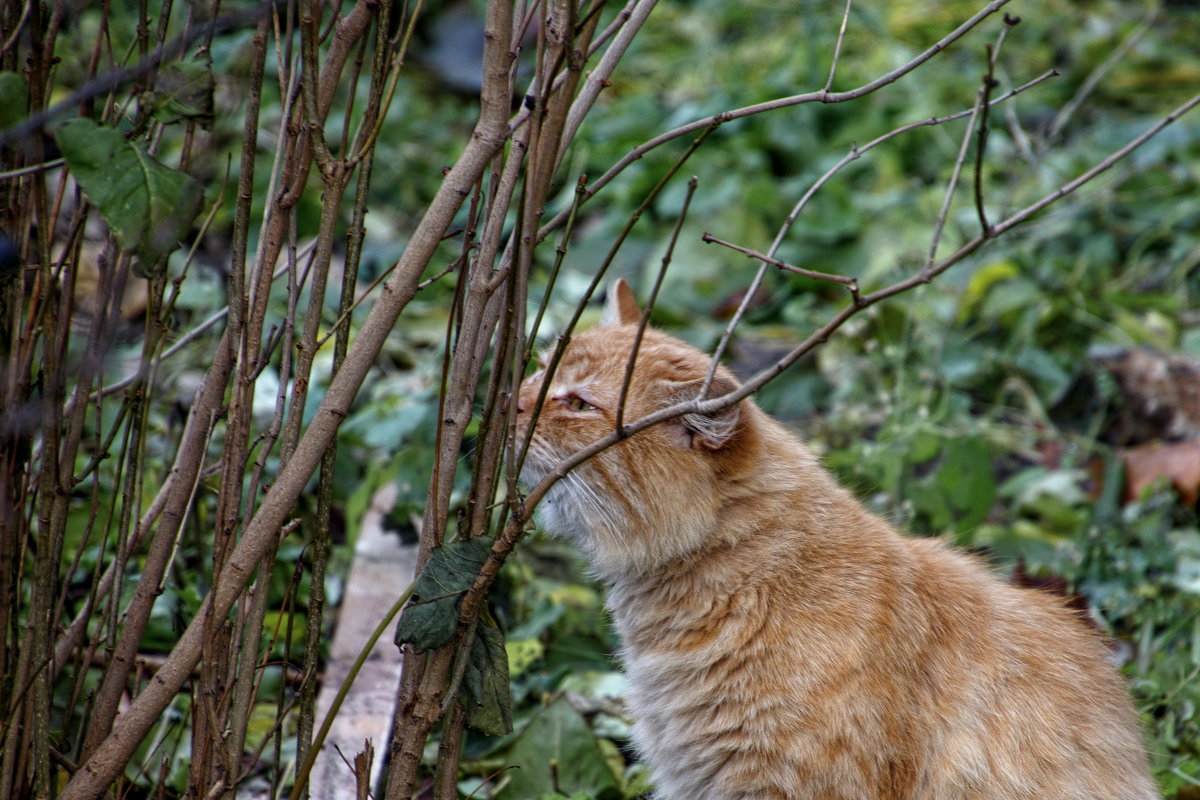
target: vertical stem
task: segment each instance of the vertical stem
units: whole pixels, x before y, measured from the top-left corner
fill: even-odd
[[[318,493],[317,523],[310,551],[312,570],[306,621],[303,673],[306,677],[300,691],[300,707],[297,731],[297,761],[303,764],[312,745],[316,707],[316,681],[308,676],[316,676],[321,651],[326,571],[330,549],[329,523],[334,468],[337,454],[336,438],[330,445],[321,462]],[[360,161],[351,222],[347,232],[347,249],[340,292],[339,319],[345,320],[336,333],[332,371],[335,376],[343,364],[349,343],[350,325],[349,312],[354,301],[365,233],[365,218],[374,154],[374,141],[364,150]],[[375,115],[382,115],[381,103],[384,85],[389,68],[388,32],[390,28],[390,4],[381,4],[376,24],[371,83],[364,119],[369,120]],[[343,158],[349,156],[348,147],[342,146]],[[302,798],[309,794],[305,785]]]
[[[448,717],[444,722],[442,730],[435,773],[434,800],[457,800],[458,794],[457,785],[458,769],[466,718],[466,713],[462,703],[455,701],[451,706]]]
[[[242,491],[250,432],[252,400],[257,373],[258,353],[267,296],[262,290],[261,274],[273,272],[274,258],[265,264],[261,258],[255,265],[259,273],[258,292],[251,298],[246,264],[258,147],[259,123],[270,17],[264,14],[257,22],[251,45],[247,106],[243,126],[237,197],[234,210],[232,252],[229,280],[227,328],[222,345],[229,349],[229,365],[235,376],[228,412],[213,547],[213,574],[215,583],[234,544],[242,507]],[[206,661],[198,685],[198,701],[193,708],[193,758],[189,780],[193,793],[205,794],[216,777],[215,770],[229,773],[228,759],[217,759],[217,752],[225,752],[220,709],[223,703],[232,656],[229,650],[229,632],[222,618],[207,621]],[[225,774],[225,787],[234,786],[237,776]],[[283,126],[281,147],[287,147],[287,126]],[[277,214],[270,221],[284,221],[287,215]],[[208,710],[217,715],[215,719],[209,719]]]

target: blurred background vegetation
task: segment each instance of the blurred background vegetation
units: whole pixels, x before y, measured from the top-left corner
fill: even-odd
[[[1106,175],[922,288],[870,309],[760,393],[759,403],[802,433],[869,506],[914,534],[938,536],[976,550],[1007,575],[1069,594],[1110,637],[1144,719],[1155,772],[1167,797],[1200,797],[1200,525],[1194,511],[1200,480],[1200,249],[1200,115],[1183,118]],[[1013,3],[1006,11],[1021,18],[1000,53],[997,95],[1054,67],[1061,74],[993,110],[984,176],[988,205],[1000,219],[1064,183],[1155,122],[1200,87],[1200,5],[1192,1],[1045,0]],[[600,593],[564,545],[534,534],[508,563],[493,601],[510,659],[516,730],[508,737],[469,736],[459,789],[476,797],[634,798],[646,790],[645,775],[628,757],[621,677]],[[971,108],[994,26],[943,54],[926,68],[856,103],[793,107],[723,125],[684,167],[700,180],[654,315],[654,322],[706,350],[714,347],[757,263],[700,239],[703,232],[763,251],[803,191],[852,148],[906,123]],[[548,210],[569,207],[577,175],[599,175],[638,143],[685,122],[748,104],[823,87],[841,10],[819,0],[696,0],[660,3],[566,157],[563,183]],[[868,290],[913,274],[923,263],[965,122],[914,130],[869,152],[818,192],[777,253],[790,264],[855,277]],[[346,565],[361,514],[381,485],[400,489],[387,525],[409,538],[425,504],[452,283],[433,283],[408,307],[340,433],[335,492],[344,525],[334,564]],[[361,281],[365,285],[392,264],[475,120],[479,7],[430,3],[378,145]],[[213,136],[190,170],[206,179],[207,202],[226,196],[175,308],[183,330],[224,305],[224,248],[234,202],[244,63],[249,31],[217,38],[212,54],[218,81]],[[965,0],[863,1],[851,11],[835,89],[853,88],[911,59],[978,8]],[[551,342],[623,224],[681,151],[682,143],[649,154],[582,209],[542,339]],[[838,286],[772,272],[733,339],[731,363],[743,377],[772,362],[847,302]],[[205,557],[207,506],[199,503],[143,647],[168,649],[207,590],[186,566]],[[634,229],[609,274],[627,276],[644,298],[682,205],[685,173],[659,197]],[[303,612],[303,547],[286,540],[272,600],[274,613]],[[183,396],[198,378],[211,343],[201,339],[159,372]],[[187,750],[186,716],[179,708],[151,746],[172,749],[180,758],[165,786],[182,791]],[[976,209],[963,191],[948,220],[943,253],[977,234]],[[320,185],[312,185],[296,207],[298,230],[316,232]],[[91,42],[100,12],[81,6],[68,36]],[[152,435],[169,441],[183,423],[167,408],[150,422]],[[278,94],[263,97],[263,130],[283,124]],[[270,366],[258,390],[268,419],[276,401]],[[112,15],[114,40],[132,41],[134,18]],[[542,248],[531,294],[537,295],[555,253]],[[460,244],[449,241],[430,273],[458,257]],[[89,505],[76,508],[79,542],[90,527]],[[118,492],[101,465],[94,490]],[[268,734],[274,718],[266,711],[250,742]],[[58,714],[80,699],[64,687]],[[282,673],[268,673],[265,690],[283,686]],[[288,752],[267,750],[256,757],[288,760]],[[341,577],[328,578],[336,604]],[[154,783],[134,770],[133,786]],[[316,380],[310,409],[325,387]]]

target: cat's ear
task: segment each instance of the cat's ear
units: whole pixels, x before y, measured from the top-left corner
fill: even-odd
[[[741,402],[707,413],[694,412],[686,414],[665,424],[675,426],[680,446],[688,448],[702,447],[711,450],[717,450],[725,446],[737,431],[742,418]],[[702,379],[681,384],[671,395],[670,404],[674,404],[696,398],[703,384]],[[710,384],[706,399],[720,397],[738,389],[737,384],[726,378],[717,375]]]
[[[615,326],[635,324],[640,321],[642,312],[637,303],[632,291],[624,278],[619,278],[610,287],[607,297],[605,312],[600,325]]]

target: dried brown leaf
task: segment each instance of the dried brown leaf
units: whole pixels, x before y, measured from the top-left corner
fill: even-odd
[[[1200,496],[1200,441],[1190,440],[1176,443],[1154,443],[1137,447],[1124,451],[1122,455],[1126,469],[1126,501],[1136,500],[1150,486],[1158,480],[1165,479],[1179,492],[1182,501],[1189,506],[1194,506]]]

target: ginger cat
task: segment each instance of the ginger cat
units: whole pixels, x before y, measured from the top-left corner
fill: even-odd
[[[748,399],[709,416],[691,414],[647,429],[590,459],[556,484],[537,509],[542,526],[574,540],[608,588],[607,604],[623,642],[637,748],[653,770],[659,799],[680,800],[811,798],[815,800],[899,800],[1122,799],[1157,797],[1134,710],[1100,638],[1050,595],[1005,584],[972,557],[935,540],[904,537],[864,508],[820,466],[814,453]],[[640,311],[627,286],[619,282],[610,296],[607,322],[573,339],[553,377],[524,464],[522,481],[532,486],[564,457],[610,433]],[[710,358],[662,332],[647,330],[639,351],[623,419],[630,420],[697,395]],[[520,425],[526,429],[544,374],[525,381],[517,402]],[[722,368],[709,394],[718,397],[738,385]]]

